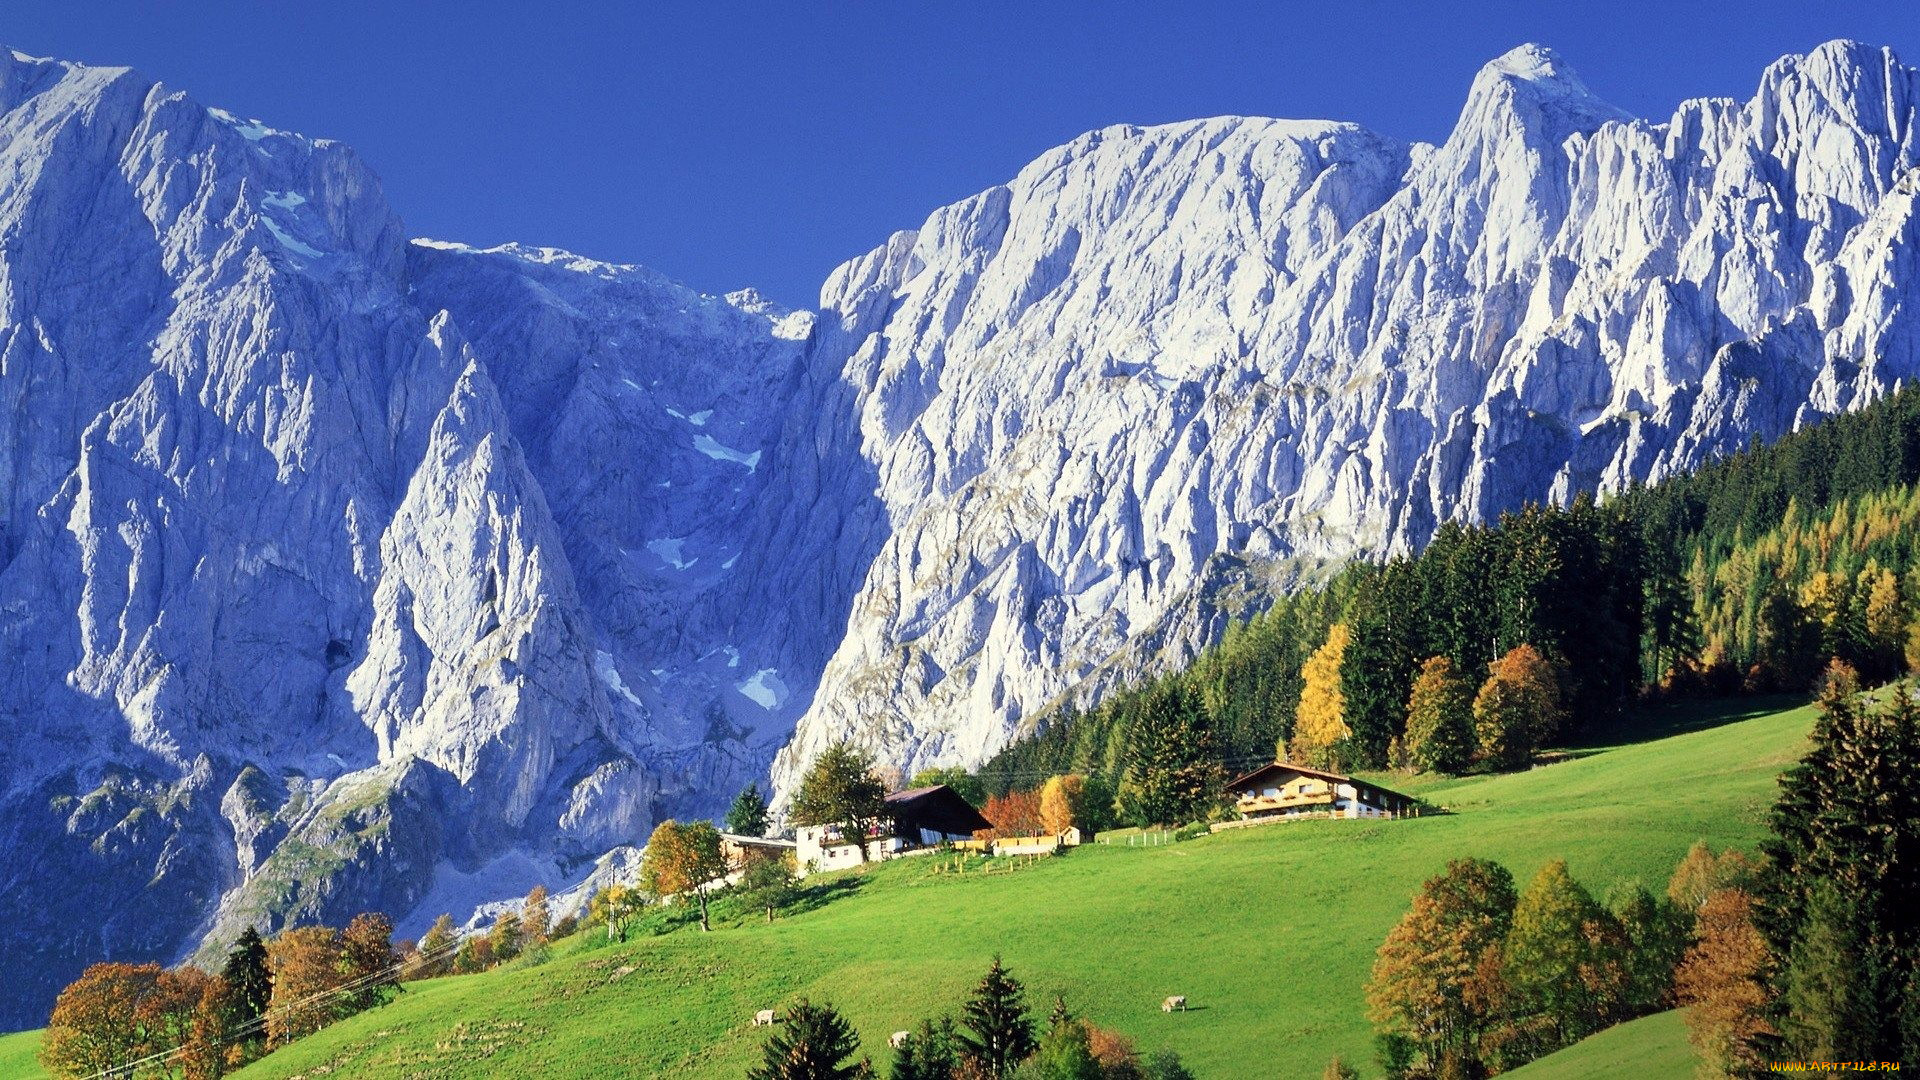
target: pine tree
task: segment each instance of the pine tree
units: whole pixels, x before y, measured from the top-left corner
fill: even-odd
[[[1035,1051],[1034,1024],[1026,1009],[1023,986],[1003,968],[1000,956],[996,953],[988,971],[962,1010],[962,1023],[972,1034],[964,1039],[969,1054],[979,1061],[990,1077],[1003,1078]]]
[[[1406,707],[1406,726],[1408,750],[1415,765],[1422,769],[1456,775],[1469,765],[1475,752],[1473,702],[1473,687],[1456,674],[1451,660],[1444,656],[1434,656],[1425,661],[1411,691]]]
[[[938,1021],[923,1020],[917,1029],[897,1047],[889,1074],[890,1080],[952,1080],[961,1066],[965,1048],[963,1039],[951,1017],[943,1017]]]
[[[764,1047],[762,1064],[748,1071],[749,1080],[852,1080],[868,1071],[863,1063],[848,1063],[848,1059],[858,1050],[859,1041],[850,1024],[828,1003],[813,1004],[803,998],[789,1009],[784,1023],[775,1026]]]
[[[1784,992],[1780,1001],[1781,1031],[1794,1055],[1813,1060],[1860,1060],[1875,1056],[1886,1043],[1875,1037],[1897,1017],[1885,1014],[1882,1003],[1898,994],[1898,985],[1881,987],[1885,974],[1868,950],[1855,906],[1828,882],[1818,882],[1809,899],[1805,922],[1782,973]]]
[[[1221,797],[1226,777],[1214,754],[1211,726],[1197,694],[1176,679],[1156,684],[1136,702],[1137,715],[1129,727],[1127,752],[1131,763],[1122,781],[1119,798],[1124,813],[1140,826],[1173,824],[1202,818]]]
[[[769,822],[769,807],[756,782],[751,782],[737,797],[729,809],[725,819],[727,831],[735,835],[756,837],[765,836]]]
[[[256,929],[250,926],[244,930],[227,956],[220,975],[225,987],[223,1024],[226,1031],[255,1031],[246,1041],[257,1046],[264,1045],[264,1034],[253,1029],[266,1012],[272,998],[273,985],[266,944]]]

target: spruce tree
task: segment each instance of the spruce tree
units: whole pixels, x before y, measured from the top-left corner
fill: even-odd
[[[751,782],[737,797],[728,810],[725,820],[727,831],[736,835],[758,837],[765,835],[769,824],[768,805],[756,782]]]
[[[749,1080],[851,1080],[868,1072],[865,1063],[849,1063],[848,1059],[858,1050],[859,1041],[850,1024],[828,1003],[816,1005],[803,999],[788,1010],[784,1023],[776,1025],[764,1047],[762,1064],[748,1071]]]
[[[1898,1017],[1882,1013],[1882,1002],[1899,994],[1898,984],[1882,986],[1888,973],[1866,947],[1855,905],[1829,883],[1822,881],[1811,891],[1804,924],[1783,972],[1784,991],[1780,1003],[1782,1033],[1795,1054],[1814,1060],[1860,1060],[1875,1056],[1882,1043],[1875,1034]]]
[[[256,929],[248,926],[228,953],[221,974],[226,990],[224,1001],[224,1028],[230,1032],[248,1030],[263,1017],[271,1001],[273,980],[268,963],[268,952],[263,939]],[[245,1040],[250,1043],[264,1042],[264,1031],[257,1031]]]
[[[988,971],[962,1010],[962,1023],[972,1034],[964,1039],[967,1050],[993,1078],[1004,1077],[1036,1050],[1034,1024],[1026,1009],[1022,984],[1005,971],[1000,956],[996,953]]]

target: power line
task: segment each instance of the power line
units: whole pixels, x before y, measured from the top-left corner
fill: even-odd
[[[270,1008],[233,1031],[224,1033],[224,1041],[231,1042],[242,1040],[264,1031],[272,1018],[309,1007],[331,998],[353,993],[387,981],[399,981],[401,975],[409,971],[454,955],[463,944],[464,940],[455,940],[429,953],[420,952],[386,967],[291,1003]],[[185,1053],[192,1044],[186,1043],[135,1060],[105,1069],[90,1075],[86,1080],[108,1080],[121,1075],[131,1075],[132,1071],[149,1064],[163,1064]]]

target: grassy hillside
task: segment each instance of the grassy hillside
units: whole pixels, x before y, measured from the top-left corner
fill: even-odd
[[[1505,1075],[1516,1080],[1589,1080],[1594,1077],[1611,1076],[1634,1077],[1643,1080],[1692,1080],[1698,1062],[1688,1042],[1683,1011],[1674,1010],[1647,1016],[1603,1031],[1573,1045]]]
[[[849,896],[777,924],[672,934],[620,946],[570,941],[544,966],[414,984],[399,1000],[272,1055],[241,1074],[252,1079],[332,1073],[371,1077],[527,1075],[595,1078],[616,1071],[669,1076],[739,1076],[756,1056],[763,1034],[748,1026],[751,1013],[806,994],[832,1000],[848,1013],[877,1063],[886,1061],[886,1034],[956,1005],[997,949],[1043,1009],[1057,990],[1078,1010],[1151,1046],[1172,1046],[1204,1077],[1317,1076],[1329,1056],[1372,1059],[1361,994],[1375,948],[1421,882],[1454,856],[1476,855],[1504,861],[1522,883],[1552,856],[1567,856],[1577,877],[1598,891],[1632,877],[1659,886],[1692,841],[1751,846],[1761,836],[1777,773],[1800,753],[1812,712],[1802,708],[1737,719],[1695,708],[1653,713],[1643,742],[1584,750],[1585,757],[1520,774],[1408,784],[1455,814],[1393,823],[1307,822],[1240,831],[1159,848],[1093,847],[1001,875],[933,875],[929,860],[903,860],[857,875]],[[1586,1051],[1671,1057],[1663,1022],[1654,1019],[1595,1037]],[[1157,1003],[1170,992],[1189,995],[1193,1012],[1162,1015]]]
[[[12,1080],[39,1080],[45,1075],[36,1059],[41,1034],[36,1031],[0,1036],[0,1076]]]

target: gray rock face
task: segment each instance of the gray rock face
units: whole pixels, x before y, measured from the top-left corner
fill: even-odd
[[[1916,368],[1916,75],[1886,52],[1840,42],[1770,67],[1751,102],[1692,101],[1659,126],[1620,116],[1545,50],[1528,46],[1488,65],[1445,144],[1404,146],[1347,124],[1231,118],[1090,133],[836,271],[816,315],[780,311],[751,293],[703,297],[650,272],[545,249],[407,241],[373,177],[347,150],[208,109],[130,72],[0,54],[0,695],[0,924],[26,978],[0,991],[0,1028],[39,1024],[54,991],[89,961],[214,951],[240,928],[389,910],[408,934],[543,883],[557,889],[617,873],[660,817],[715,814],[745,780],[771,772],[784,787],[823,745],[850,736],[901,768],[981,760],[1040,709],[1187,658],[1235,614],[1332,560],[1417,547],[1440,521],[1668,473],[1878,395]]]
[[[1219,604],[1230,593],[1281,585],[1318,560],[1412,550],[1444,519],[1483,521],[1523,502],[1657,478],[1869,399],[1920,368],[1915,200],[1920,197],[1920,77],[1884,50],[1838,42],[1770,66],[1750,102],[1690,101],[1665,125],[1635,120],[1604,104],[1550,50],[1527,45],[1491,63],[1476,77],[1457,127],[1442,145],[1402,147],[1349,126],[1232,118],[1096,132],[1043,156],[1007,185],[936,212],[923,227],[842,268],[825,287],[819,347],[844,355],[843,378],[858,391],[863,453],[877,465],[890,528],[810,709],[773,770],[783,790],[824,745],[851,736],[900,767],[979,762],[1048,705],[1185,659],[1219,632]]]
[[[209,110],[131,73],[0,54],[0,644],[10,661],[1,679],[0,909],[31,981],[8,984],[0,1028],[40,1024],[53,992],[89,960],[174,957],[239,930],[384,908],[413,930],[414,906],[583,877],[605,850],[640,841],[661,815],[705,813],[765,766],[807,699],[826,644],[780,639],[819,572],[806,566],[765,578],[795,595],[766,608],[736,570],[766,563],[747,525],[769,498],[762,461],[780,412],[767,406],[799,386],[808,322],[750,297],[704,298],[650,273],[541,251],[408,244],[371,174],[347,150]]]

